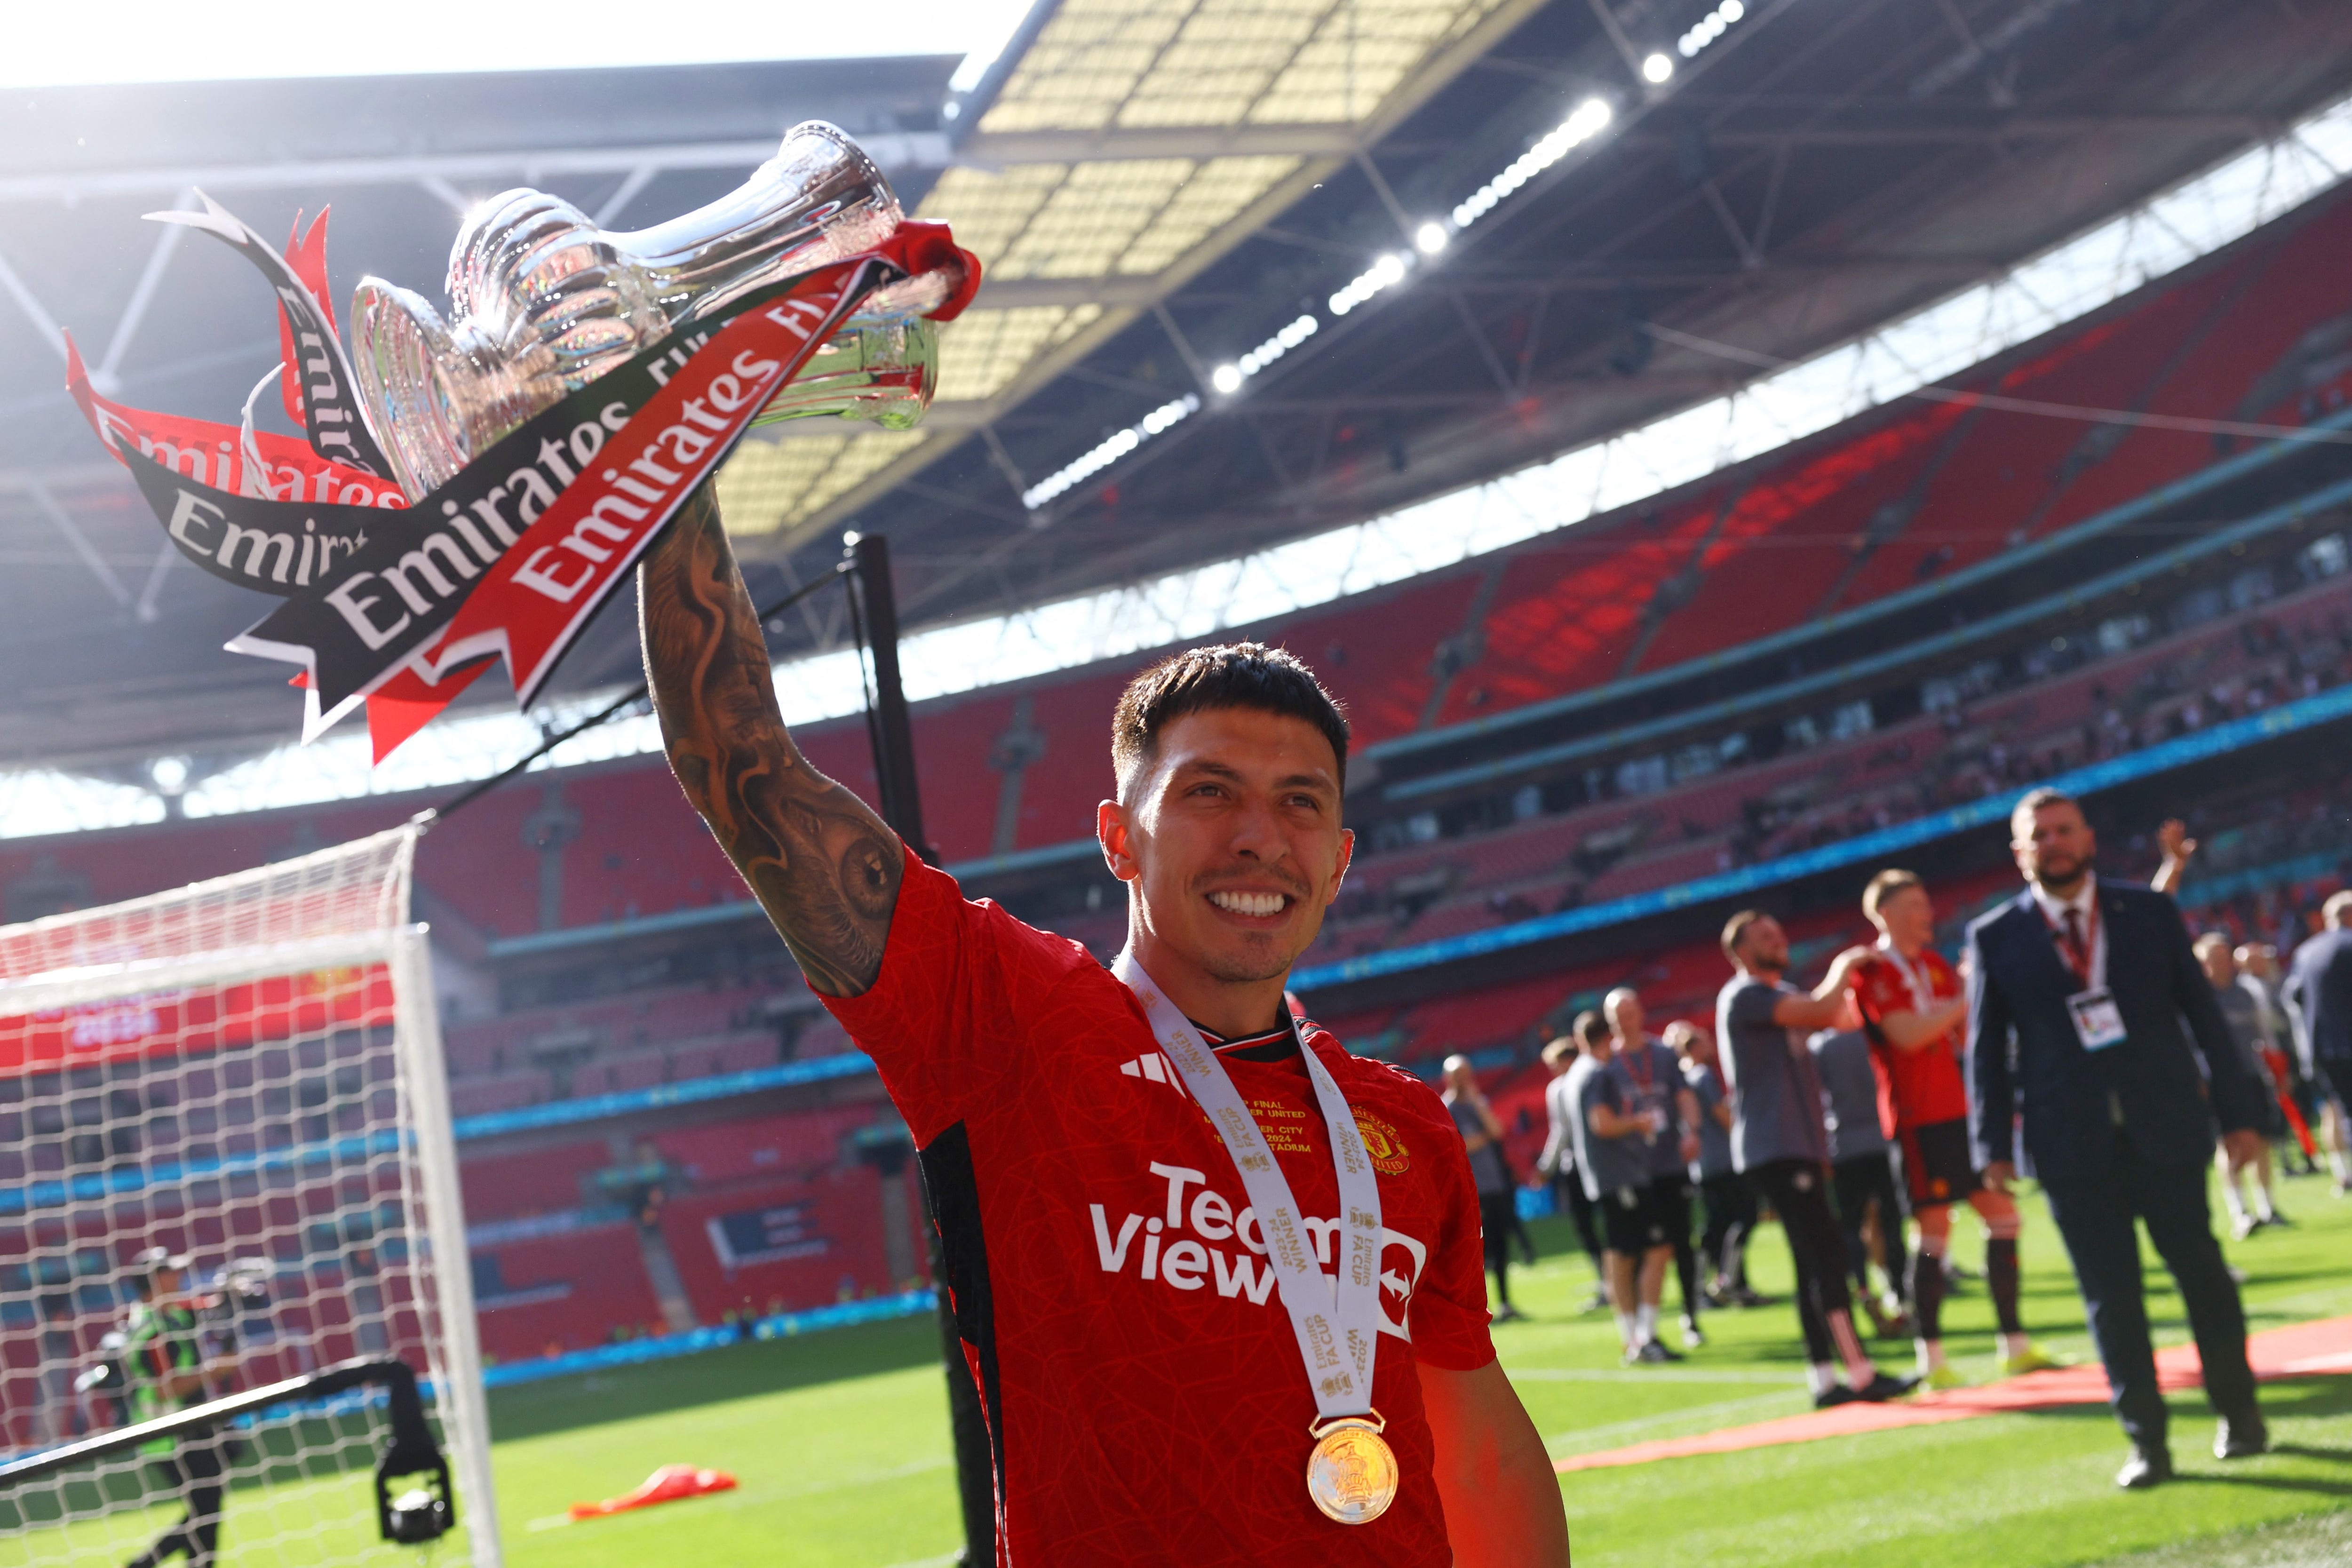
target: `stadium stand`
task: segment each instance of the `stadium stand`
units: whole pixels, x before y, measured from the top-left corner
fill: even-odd
[[[730,1312],[771,1314],[869,1293],[878,1282],[900,1287],[908,1281],[891,1279],[887,1267],[882,1183],[910,1184],[910,1171],[885,1177],[867,1165],[835,1165],[812,1177],[785,1181],[751,1181],[675,1199],[665,1207],[660,1226],[699,1321],[712,1324]],[[726,1240],[730,1232],[757,1236],[760,1243],[747,1253]],[[900,1215],[917,1212],[910,1204],[901,1204]]]
[[[613,1163],[605,1141],[572,1142],[509,1153],[470,1154],[461,1167],[461,1184],[468,1222],[477,1227],[493,1222],[576,1211],[589,1199],[587,1185],[596,1172]]]
[[[1938,403],[1897,405],[1661,501],[1240,633],[1280,641],[1311,661],[1352,710],[1362,837],[1355,873],[1308,964],[1397,949],[1762,864],[2352,682],[2352,552],[2335,513],[2292,504],[2341,477],[2332,456]],[[739,879],[654,757],[531,774],[440,824],[422,842],[417,879],[436,929],[491,979],[445,1026],[452,1098],[459,1118],[543,1108],[845,1053],[851,1043],[787,973]],[[698,1322],[893,1290],[923,1266],[912,1235],[895,1265],[885,1214],[920,1214],[910,1177],[860,1160],[845,1141],[874,1124],[876,1103],[766,1099],[725,1105],[690,1123],[632,1116],[466,1144],[462,1167],[487,1347],[507,1360],[593,1345],[670,1321],[646,1259],[657,1244]],[[1971,376],[1976,388],[2052,403],[2291,423],[2344,419],[2352,203],[2335,201]],[[976,893],[1006,877],[1007,901],[1108,956],[1124,930],[1083,840],[1110,781],[1103,720],[1136,658],[923,703],[914,716],[929,836]],[[1328,1020],[1354,1047],[1426,1071],[1457,1050],[1481,1068],[1524,1173],[1541,1138],[1539,1038],[1618,983],[1643,989],[1654,1020],[1708,1017],[1724,967],[1708,931],[1685,929],[1631,957],[1556,962],[1466,985],[1441,978],[1387,1003],[1349,1001]],[[351,837],[407,816],[415,801],[375,801],[0,844],[0,896],[12,921],[117,900]],[[2347,791],[2329,775],[2260,797],[2204,779],[2179,802],[2207,846],[2183,900],[2201,923],[2290,945],[2344,869]],[[81,1344],[121,1304],[81,1268],[61,1216],[0,1214],[0,1377],[21,1375],[43,1335]],[[0,1102],[0,1192],[23,1192],[104,1161],[62,1130],[25,1129]],[[2095,568],[2133,574],[2133,606],[2094,623],[2049,617],[1977,635],[1998,614],[2069,587]],[[1559,742],[1582,750],[1506,777],[1391,795],[1393,783],[1472,742],[1525,755]],[[875,784],[862,719],[798,731],[814,763],[870,797]],[[2193,530],[2266,516],[2285,508],[2215,568],[2134,563]],[[1862,933],[1844,896],[1790,915],[1801,968]],[[1979,861],[1937,876],[1947,932],[2014,881]],[[146,1158],[227,1147],[230,1140],[162,1113],[148,1123]],[[341,1236],[279,1264],[292,1289],[307,1269],[365,1267],[364,1243]],[[1860,658],[1958,637],[1877,681],[1822,686]],[[2023,548],[2113,536],[2037,577],[2002,574]],[[630,1160],[660,1172],[658,1203],[641,1183],[598,1181]],[[680,952],[725,950],[700,971]]]
[[[610,1341],[616,1330],[657,1331],[664,1316],[642,1262],[633,1223],[621,1219],[474,1252],[473,1263],[485,1355],[509,1360],[584,1348]]]

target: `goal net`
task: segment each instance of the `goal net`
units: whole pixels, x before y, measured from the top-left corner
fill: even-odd
[[[415,826],[127,903],[0,929],[0,1561],[114,1567],[177,1551],[224,1566],[417,1563],[419,1538],[434,1565],[500,1563],[466,1243],[430,969],[423,930],[406,923]]]

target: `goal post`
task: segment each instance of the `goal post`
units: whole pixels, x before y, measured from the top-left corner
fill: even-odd
[[[426,935],[406,919],[417,825],[126,903],[0,929],[0,1559],[21,1543],[38,1563],[120,1564],[190,1530],[212,1529],[222,1565],[409,1562],[413,1546],[384,1537],[393,1521],[414,1537],[431,1510],[378,1506],[378,1468],[415,1459],[420,1432],[454,1486],[450,1526],[430,1547],[434,1564],[501,1564],[464,1220]]]

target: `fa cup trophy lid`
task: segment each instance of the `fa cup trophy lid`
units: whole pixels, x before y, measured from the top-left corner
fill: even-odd
[[[789,131],[776,154],[735,190],[698,209],[641,231],[607,233],[568,201],[524,188],[490,197],[467,220],[454,241],[446,279],[454,322],[421,296],[371,277],[359,284],[351,315],[354,374],[362,405],[412,500],[443,482],[522,421],[660,340],[751,290],[867,249],[898,228],[902,211],[885,176],[844,132],[814,121]],[[895,301],[880,300],[866,313],[890,313]]]

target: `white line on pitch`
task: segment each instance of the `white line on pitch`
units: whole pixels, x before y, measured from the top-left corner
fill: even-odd
[[[1547,1447],[1556,1460],[1611,1445],[1596,1443],[1595,1439],[1612,1439],[1660,1427],[1697,1421],[1701,1430],[1710,1430],[1706,1422],[1738,1413],[1754,1412],[1775,1406],[1787,1408],[1790,1395],[1775,1394],[1689,1407],[1566,1433],[1547,1441]],[[1789,1394],[1802,1396],[1801,1384],[1791,1388]]]
[[[1512,1381],[1574,1382],[1641,1384],[1664,1382],[1706,1384],[1773,1384],[1795,1390],[1803,1388],[1802,1379],[1791,1373],[1758,1370],[1732,1370],[1712,1371],[1697,1368],[1626,1369],[1608,1368],[1506,1368],[1507,1374]]]

